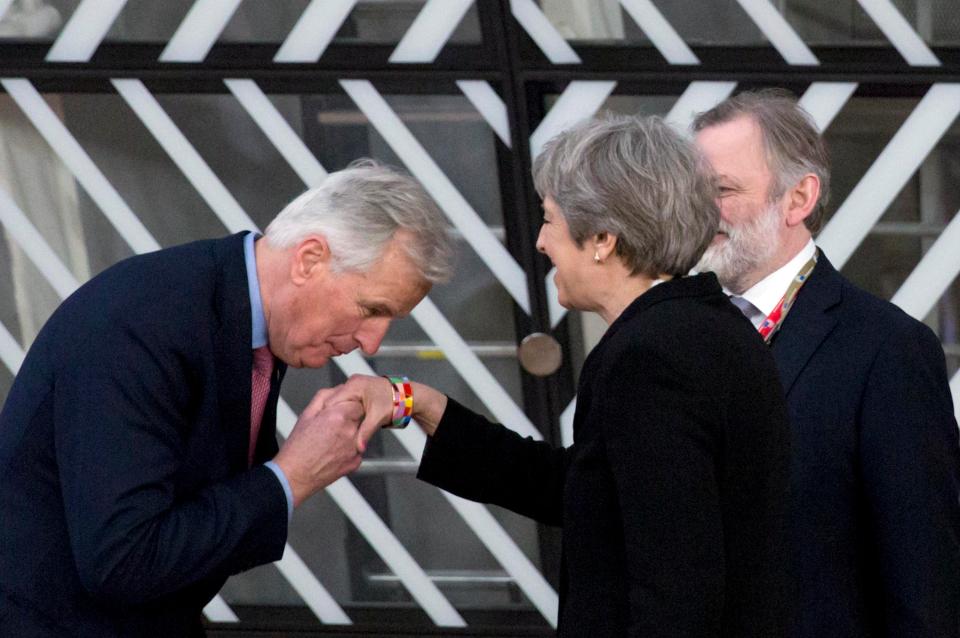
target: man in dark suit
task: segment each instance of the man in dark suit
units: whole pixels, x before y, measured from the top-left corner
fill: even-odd
[[[176,247],[122,261],[83,286],[54,313],[28,353],[0,416],[0,636],[181,636],[202,634],[201,611],[229,575],[281,558],[293,507],[360,464],[355,445],[360,408],[350,403],[321,410],[319,399],[309,404],[279,452],[275,436],[275,411],[285,366],[321,367],[332,357],[358,348],[374,354],[393,318],[409,313],[446,269],[448,246],[441,214],[420,186],[408,177],[368,161],[334,174],[287,206],[267,229],[264,240],[248,233]]]
[[[822,139],[809,117],[785,91],[739,93],[693,121],[697,142],[718,175],[721,192],[721,230],[697,269],[715,271],[728,293],[771,346],[789,406],[794,438],[792,475],[794,568],[799,589],[793,637],[812,638],[884,636],[894,638],[957,637],[960,633],[960,449],[942,348],[932,331],[891,304],[863,292],[838,273],[811,239],[822,223],[829,186],[829,165]]]

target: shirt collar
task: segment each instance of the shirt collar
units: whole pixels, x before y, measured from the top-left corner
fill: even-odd
[[[817,249],[812,237],[805,246],[789,261],[783,266],[770,274],[745,292],[741,296],[752,304],[765,316],[769,316],[784,295],[793,280],[806,262],[813,257]]]
[[[261,236],[257,233],[251,232],[244,239],[244,253],[251,310],[252,342],[251,347],[255,349],[268,344],[268,335],[257,273],[254,246],[254,242]]]

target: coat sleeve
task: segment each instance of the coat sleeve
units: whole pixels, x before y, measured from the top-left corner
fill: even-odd
[[[469,500],[499,505],[543,523],[561,526],[563,487],[567,464],[567,451],[529,438],[524,438],[504,426],[490,422],[450,399],[434,435],[428,439],[418,474],[418,478]]]
[[[55,447],[70,543],[82,584],[94,595],[108,601],[129,604],[143,603],[213,576],[222,577],[281,557],[286,537],[287,516],[285,496],[277,478],[268,468],[259,466],[216,484],[204,486],[188,496],[175,494],[174,479],[181,467],[192,416],[198,410],[196,394],[188,389],[189,369],[182,356],[143,337],[142,333],[123,327],[76,345],[57,375],[54,404]]]
[[[924,324],[912,323],[911,328],[893,332],[873,363],[861,407],[859,456],[865,495],[885,599],[883,603],[888,636],[908,638],[960,636],[960,479],[960,450],[942,349],[938,340]]]
[[[626,560],[630,636],[657,637],[696,635],[719,635],[724,593],[724,549],[722,517],[716,462],[717,434],[707,419],[696,419],[698,401],[708,401],[706,392],[701,396],[690,393],[690,381],[687,374],[677,371],[668,354],[655,348],[631,348],[604,366],[600,386],[606,389],[596,411],[586,416],[590,427],[602,427],[602,435],[621,511]]]

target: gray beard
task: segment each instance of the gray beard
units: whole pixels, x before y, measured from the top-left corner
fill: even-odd
[[[753,278],[773,256],[777,249],[778,233],[782,220],[776,204],[770,204],[761,214],[751,221],[737,226],[731,226],[721,221],[720,230],[728,234],[727,240],[717,244],[711,244],[704,253],[696,268],[698,272],[710,271],[714,272],[723,286],[732,293],[739,295],[743,293],[759,280]]]

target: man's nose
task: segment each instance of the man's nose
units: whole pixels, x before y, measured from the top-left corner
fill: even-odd
[[[365,319],[353,336],[359,344],[362,351],[367,355],[372,355],[377,352],[389,328],[391,319],[388,316]]]

